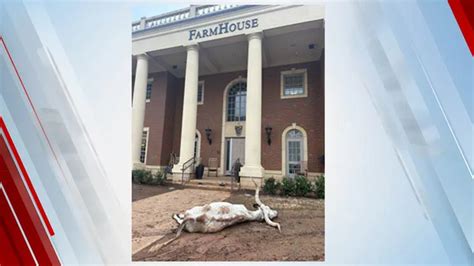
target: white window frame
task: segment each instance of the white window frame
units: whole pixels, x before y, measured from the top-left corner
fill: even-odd
[[[154,80],[153,78],[149,78],[148,80],[147,78],[147,82],[145,94],[147,94],[148,86],[150,83],[152,87],[153,85]],[[152,89],[152,88],[151,86],[150,99],[146,99],[146,103],[149,103],[151,99]],[[146,95],[145,96],[146,98]]]
[[[299,69],[292,68],[291,70],[283,71],[281,71],[280,82],[281,99],[286,99],[303,98],[308,96],[307,75],[307,68]],[[303,94],[293,95],[285,95],[284,92],[284,77],[287,75],[293,75],[296,74],[303,74],[303,87],[304,91]]]
[[[287,166],[287,135],[289,131],[295,129],[303,133],[303,160],[301,161],[305,161],[308,163],[309,154],[308,145],[308,135],[306,131],[303,127],[299,126],[295,123],[291,123],[293,124],[284,129],[282,133],[281,140],[281,152],[282,150],[281,158],[282,166],[281,164],[282,176],[286,176],[288,171]]]
[[[202,81],[199,81],[198,84],[198,91],[199,89],[199,85],[201,85],[202,89],[202,94],[201,101],[198,100],[197,104],[200,105],[204,104],[204,97],[205,87],[205,83],[202,79]]]
[[[147,133],[146,137],[145,152],[143,165],[144,163],[146,166],[147,160],[147,156],[149,144],[149,139],[150,131],[149,127],[144,127],[142,132],[143,134],[143,131],[146,131]],[[141,151],[140,149],[140,153],[141,155]]]

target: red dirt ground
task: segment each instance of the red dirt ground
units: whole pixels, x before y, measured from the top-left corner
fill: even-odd
[[[251,222],[240,224],[227,228],[220,232],[211,234],[193,233],[184,232],[181,237],[167,246],[161,248],[162,243],[174,237],[177,225],[170,215],[199,205],[203,205],[215,201],[225,201],[233,203],[243,204],[248,208],[253,210],[254,195],[243,192],[235,192],[186,188],[179,186],[147,186],[133,184],[132,203],[132,231],[133,261],[324,261],[324,200],[304,198],[291,198],[261,195],[261,201],[279,212],[279,217],[273,220],[280,223],[282,228],[282,233],[263,222]]]

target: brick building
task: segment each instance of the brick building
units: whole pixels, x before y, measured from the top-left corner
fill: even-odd
[[[133,75],[132,148],[134,168],[160,169],[174,162],[173,173],[189,173],[194,170],[185,163],[195,159],[206,167],[218,166],[217,173],[222,176],[230,174],[234,162],[238,159],[244,164],[239,174],[248,181],[245,177],[288,176],[307,171],[310,177],[324,171],[324,6],[246,6],[219,5],[215,6],[196,6],[149,18],[144,18],[132,24]]]

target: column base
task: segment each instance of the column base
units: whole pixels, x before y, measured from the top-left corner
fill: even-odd
[[[179,176],[182,172],[182,165],[178,163],[179,164],[175,164],[172,169],[173,176],[174,175],[178,175],[179,173]]]
[[[239,173],[240,176],[243,177],[249,177],[262,178],[264,173],[264,168],[261,166],[248,166],[244,165],[241,169]]]
[[[241,175],[240,182],[240,188],[242,189],[246,189],[255,190],[256,188],[254,181],[260,187],[262,187],[262,182],[263,178],[259,177],[242,177]]]
[[[183,174],[181,168],[182,170],[182,165],[178,164],[175,164],[172,170],[172,175],[170,175],[172,178],[173,182],[177,182],[188,181],[192,178],[193,178],[193,173],[191,168],[186,169],[184,173],[184,176]]]
[[[134,164],[133,162],[133,170],[144,170],[146,169],[146,165],[143,163],[139,162],[135,162]]]

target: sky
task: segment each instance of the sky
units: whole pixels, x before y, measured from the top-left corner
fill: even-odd
[[[141,17],[146,16],[144,17],[149,17],[157,15],[176,10],[188,7],[189,5],[190,4],[186,4],[180,3],[182,4],[168,3],[153,3],[147,2],[149,3],[145,3],[135,4],[135,5],[132,9],[132,21],[135,21],[140,20]]]

